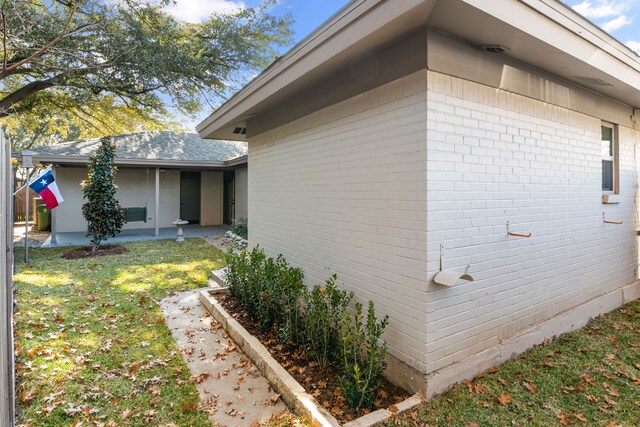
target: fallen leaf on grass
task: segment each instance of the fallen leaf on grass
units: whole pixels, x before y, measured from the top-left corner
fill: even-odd
[[[19,401],[22,403],[26,403],[32,400],[36,391],[35,387],[34,389],[22,391],[19,396]]]
[[[182,408],[183,412],[195,412],[197,408],[197,402],[191,401],[184,401],[186,402],[182,402]]]
[[[485,393],[487,389],[484,385],[480,384],[476,384],[475,383],[474,388],[475,393],[480,394]]]
[[[575,413],[573,414],[575,418],[583,422],[587,422],[588,420],[583,414],[579,413]]]
[[[606,383],[603,383],[605,390],[608,394],[614,397],[619,397],[621,396],[619,392],[614,388],[610,386]]]
[[[585,374],[584,374],[580,376],[581,379],[586,382],[590,384],[591,385],[595,385],[595,383],[594,379],[590,377]]]
[[[126,409],[122,411],[121,410],[120,417],[122,421],[123,419],[123,421],[130,417],[131,413],[131,411],[130,409]]]
[[[572,424],[571,418],[565,414],[558,414],[558,418],[560,419],[560,423],[563,425],[568,425]]]
[[[536,386],[534,383],[524,382],[524,386],[533,394],[537,393],[536,392]]]
[[[511,394],[501,393],[499,397],[496,399],[498,402],[500,404],[504,406],[508,405],[511,401]]]

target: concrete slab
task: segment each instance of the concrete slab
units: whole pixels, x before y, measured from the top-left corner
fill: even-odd
[[[155,231],[153,228],[147,229],[138,229],[124,230],[115,237],[111,237],[105,240],[104,244],[109,244],[136,241],[156,240],[163,239],[176,239],[177,227],[159,228],[159,236],[155,237]],[[208,239],[222,239],[225,232],[231,230],[231,227],[226,225],[212,226],[187,225],[183,227],[185,238],[198,237]],[[90,238],[86,236],[86,232],[61,232],[56,234],[56,243],[52,243],[50,236],[42,245],[42,247],[77,246],[90,244]]]
[[[160,302],[167,324],[195,380],[204,408],[208,413],[214,425],[221,427],[246,426],[265,421],[287,410],[286,406],[253,364],[238,348],[232,340],[201,304],[198,299],[199,291],[188,291],[165,299]]]

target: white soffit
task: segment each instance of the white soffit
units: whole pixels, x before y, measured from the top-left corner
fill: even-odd
[[[509,49],[508,56],[546,71],[634,107],[640,105],[640,58],[632,51],[572,11],[553,0],[490,0],[447,0],[438,2],[428,20],[428,25],[477,45],[506,45]]]

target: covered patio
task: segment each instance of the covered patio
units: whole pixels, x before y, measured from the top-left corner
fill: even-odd
[[[176,239],[177,227],[160,227],[157,234],[154,228],[124,230],[116,236],[105,241],[104,244],[108,244],[138,241],[168,239]],[[77,246],[86,245],[90,244],[90,238],[86,236],[86,232],[57,232],[55,241],[52,242],[51,235],[42,245],[42,247],[54,247]],[[198,237],[203,238],[219,238],[224,236],[225,232],[231,230],[232,227],[225,225],[203,226],[197,225],[183,225],[184,238]]]

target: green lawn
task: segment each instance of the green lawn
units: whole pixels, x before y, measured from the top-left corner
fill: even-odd
[[[393,420],[387,425],[418,426],[552,426],[557,425],[612,426],[640,426],[640,301],[635,301],[611,313],[595,319],[585,328],[528,351],[516,360],[509,361],[470,381],[455,386],[448,392],[428,402],[418,410]]]
[[[222,264],[222,253],[201,239],[190,239],[181,245],[171,240],[125,244],[129,252],[122,255],[76,260],[63,260],[60,255],[69,248],[51,249],[30,249],[31,264],[20,263],[24,253],[16,250],[16,270],[15,279],[17,306],[15,318],[17,365],[18,424],[29,426],[67,426],[76,424],[110,426],[211,426],[207,415],[199,409],[197,390],[190,380],[190,374],[165,324],[157,302],[172,293],[206,286],[208,272]]]

